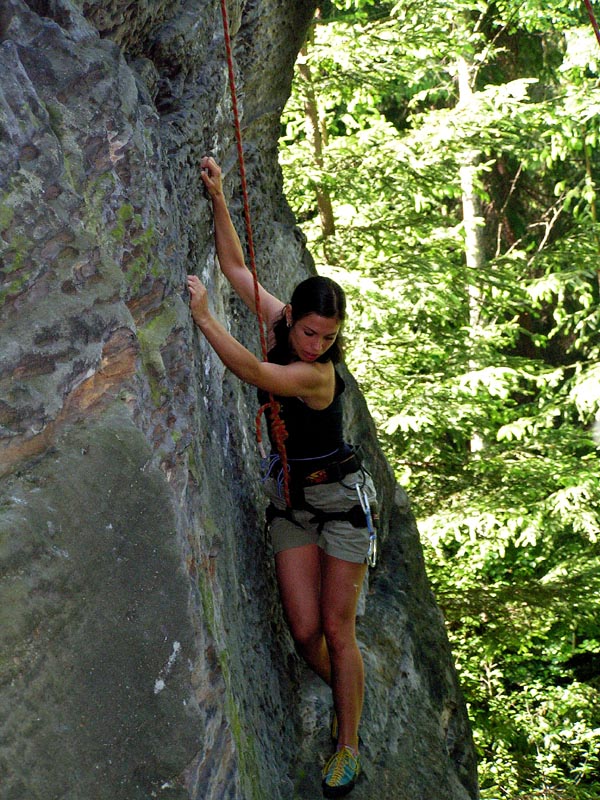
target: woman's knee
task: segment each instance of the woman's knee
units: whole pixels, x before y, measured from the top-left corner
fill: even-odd
[[[297,646],[301,648],[309,648],[320,642],[323,636],[323,630],[318,620],[313,621],[302,619],[295,621],[289,621],[290,632]]]
[[[341,617],[331,616],[326,616],[323,621],[323,630],[329,651],[338,652],[349,647],[354,647],[356,644],[354,620]]]

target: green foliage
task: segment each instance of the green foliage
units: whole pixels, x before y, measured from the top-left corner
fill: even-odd
[[[581,6],[569,0],[481,3],[399,4],[349,1],[326,5],[306,55],[325,145],[318,163],[304,132],[307,86],[298,80],[286,113],[281,155],[287,194],[321,267],[346,287],[351,311],[347,325],[350,365],[367,398],[388,458],[413,498],[434,589],[446,617],[480,752],[482,797],[587,800],[599,795],[600,693],[600,472],[598,465],[600,438],[600,230],[597,220],[597,178],[600,167],[600,53]],[[468,230],[461,216],[465,190],[460,168],[475,166],[475,199],[480,211],[479,269],[465,266]],[[335,234],[323,236],[315,198],[317,188],[333,201]],[[467,97],[458,90],[460,64],[468,68],[472,91]]]

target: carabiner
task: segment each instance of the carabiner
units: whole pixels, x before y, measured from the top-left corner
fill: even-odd
[[[367,558],[367,562],[370,567],[375,567],[377,560],[377,533],[374,525],[368,497],[366,492],[361,485],[357,483],[355,487],[361,507],[364,513],[369,534],[369,548]]]

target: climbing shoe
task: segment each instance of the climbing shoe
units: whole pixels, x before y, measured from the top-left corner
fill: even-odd
[[[334,753],[324,766],[322,774],[323,779],[322,783],[323,793],[326,798],[334,798],[341,797],[349,793],[353,789],[360,772],[360,761],[359,756],[354,754],[351,748],[344,745],[341,749]]]

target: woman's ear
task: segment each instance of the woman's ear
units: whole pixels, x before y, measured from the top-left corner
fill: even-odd
[[[291,329],[293,322],[292,309],[291,304],[287,303],[284,307],[284,313],[286,321],[287,327]]]

